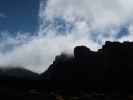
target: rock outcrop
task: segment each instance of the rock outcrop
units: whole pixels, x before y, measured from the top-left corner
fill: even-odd
[[[92,51],[88,48],[84,46],[79,46],[75,47],[74,52],[74,57],[60,56],[57,57],[62,59],[55,59],[54,63],[52,64],[46,72],[42,74],[43,78],[45,79],[45,78],[49,80],[82,80],[86,81],[91,80],[112,81],[119,81],[128,80],[132,78],[133,76],[133,43],[131,42],[126,42],[122,43],[116,42],[111,42],[107,41],[103,47],[96,52]]]

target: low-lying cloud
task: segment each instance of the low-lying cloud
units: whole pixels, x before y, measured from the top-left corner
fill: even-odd
[[[63,53],[61,52],[65,52],[72,55],[73,53],[73,48],[78,45],[85,45],[92,49],[92,50],[96,50],[102,46],[106,40],[115,41],[132,41],[133,39],[133,21],[132,17],[133,13],[133,9],[132,4],[133,6],[133,1],[131,0],[75,0],[48,0],[46,5],[45,0],[42,0],[40,6],[40,10],[39,17],[40,27],[38,31],[38,36],[29,36],[23,35],[23,33],[18,34],[18,36],[11,38],[10,36],[6,36],[7,39],[3,40],[0,44],[0,51],[1,49],[0,58],[0,66],[3,68],[8,68],[9,66],[14,67],[23,67],[27,69],[31,70],[35,72],[40,73],[46,70],[53,61],[56,55]],[[6,52],[2,52],[5,51],[6,49]]]

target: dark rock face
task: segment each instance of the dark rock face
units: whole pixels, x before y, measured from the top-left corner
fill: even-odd
[[[91,50],[84,46],[79,46],[75,47],[74,52],[74,56],[70,58],[66,58],[68,57],[66,56],[58,56],[58,58],[62,57],[60,58],[62,59],[56,59],[54,62],[45,73],[42,74],[43,78],[45,79],[45,78],[49,80],[82,80],[86,81],[88,80],[92,80],[109,81],[119,81],[131,79],[133,75],[133,43],[131,42],[126,42],[122,43],[116,42],[109,42],[107,41],[103,47],[96,52],[91,51]]]
[[[74,56],[75,57],[67,58],[67,56],[62,59],[65,59],[65,61],[58,61],[57,59],[53,62],[56,62],[52,64],[49,68],[42,76],[45,75],[45,77],[49,80],[103,80],[103,75],[104,71],[103,70],[104,66],[102,65],[101,58],[100,54],[96,52],[94,52],[88,49],[87,47],[83,46],[79,46],[74,49]],[[60,60],[62,60],[61,58]],[[57,62],[59,63],[56,63]]]
[[[133,54],[133,43],[126,42],[122,43],[114,42],[113,43],[107,42],[105,46],[103,46],[104,62],[103,61],[105,68],[105,77],[106,75],[105,79],[116,81],[123,81],[121,80],[127,81],[130,77],[130,80],[132,76],[133,78],[133,60],[132,62]]]

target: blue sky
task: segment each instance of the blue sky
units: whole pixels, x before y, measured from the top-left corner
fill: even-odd
[[[0,31],[9,31],[10,33],[14,33],[19,31],[20,32],[28,32],[32,33],[37,31],[38,27],[38,18],[39,4],[39,0],[0,0]]]
[[[40,0],[0,0],[0,32],[7,31],[10,33],[14,34],[14,33],[18,32],[25,33],[29,32],[30,33],[36,33],[36,30],[37,32],[39,26],[38,23],[39,22],[38,19],[39,8],[40,4]],[[56,30],[59,31],[67,31],[69,27],[70,29],[71,27],[72,26],[68,24],[68,25],[64,23],[64,21],[59,18],[60,19],[56,19],[56,21],[57,23],[55,24],[58,29]],[[118,38],[124,35],[127,35],[127,31],[126,28],[122,28],[119,33],[117,37]],[[60,26],[62,27],[57,27]]]

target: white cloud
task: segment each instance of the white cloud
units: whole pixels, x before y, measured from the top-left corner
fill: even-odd
[[[38,33],[38,36],[30,38],[29,36],[23,36],[31,40],[28,42],[24,39],[19,39],[15,38],[11,43],[15,44],[14,50],[6,53],[0,53],[0,66],[6,67],[7,66],[21,66],[30,70],[40,73],[46,70],[50,64],[52,64],[53,61],[56,55],[58,55],[63,52],[67,52],[68,54],[72,54],[73,52],[73,48],[78,45],[85,45],[92,49],[92,50],[96,50],[101,47],[102,44],[107,40],[114,41],[118,41],[133,40],[133,21],[132,17],[133,13],[132,9],[133,1],[131,0],[48,0],[46,7],[43,2],[44,1],[41,2],[40,11],[39,18],[40,16],[40,29]],[[54,17],[64,18],[65,22],[70,23],[73,27],[69,33],[61,32],[57,31],[54,25],[53,25],[55,21]],[[116,40],[115,36],[116,37],[121,26],[125,25],[125,24],[129,23],[129,35]],[[46,28],[46,22],[49,22],[49,24]],[[4,40],[1,44],[6,45]],[[20,46],[16,44],[19,40]],[[8,39],[9,43],[11,38]]]

